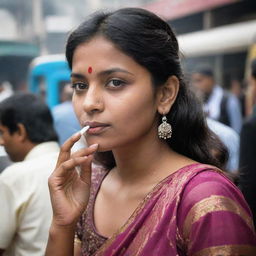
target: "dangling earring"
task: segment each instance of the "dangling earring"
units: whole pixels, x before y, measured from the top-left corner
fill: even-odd
[[[158,130],[158,135],[160,139],[166,139],[164,140],[171,138],[172,134],[172,128],[171,124],[167,123],[167,119],[165,115],[163,115],[162,119],[162,123],[159,125]]]

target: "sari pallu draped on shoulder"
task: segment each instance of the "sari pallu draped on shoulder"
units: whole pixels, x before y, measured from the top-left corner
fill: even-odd
[[[154,255],[187,256],[232,256],[256,256],[256,237],[250,211],[241,193],[232,182],[228,180],[222,172],[215,167],[201,164],[193,164],[180,169],[163,180],[148,194],[122,228],[118,232],[108,239],[98,234],[93,221],[93,210],[95,198],[105,174],[95,174],[93,181],[98,184],[92,190],[89,204],[85,213],[79,222],[76,236],[82,242],[82,256],[149,256]]]

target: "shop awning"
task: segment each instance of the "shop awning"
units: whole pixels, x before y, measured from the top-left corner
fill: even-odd
[[[0,41],[0,56],[23,56],[34,57],[39,55],[40,51],[39,52],[39,47],[33,44],[24,42],[10,41]]]
[[[204,31],[195,32],[182,35],[178,36],[179,43],[181,52],[187,57],[202,56],[209,55],[213,55],[227,53],[233,53],[242,51],[246,51],[252,44],[256,42],[256,20],[244,22],[220,27]]]

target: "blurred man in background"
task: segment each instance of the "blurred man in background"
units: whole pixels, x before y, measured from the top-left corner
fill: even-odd
[[[214,78],[212,70],[207,68],[202,68],[194,72],[192,76],[192,83],[200,93],[204,104],[204,110],[208,117],[218,121],[233,128],[237,133],[240,133],[242,122],[242,117],[240,104],[237,98],[224,90],[222,87],[216,84]]]
[[[9,82],[2,79],[0,79],[0,102],[7,98],[13,94],[12,86],[11,85]],[[3,146],[0,145],[0,174],[9,164],[10,166],[11,162],[4,149]]]
[[[80,125],[77,119],[73,109],[72,100],[73,90],[70,85],[71,84],[65,84],[62,89],[61,96],[61,101],[62,103],[54,107],[52,111],[53,116],[54,120],[54,127],[58,134],[59,140],[60,145],[61,145],[72,135],[76,132],[81,129]]]
[[[11,162],[8,156],[5,151],[4,147],[2,146],[0,146],[0,173],[8,166],[12,163]]]
[[[0,255],[13,256],[40,256],[44,255],[52,213],[48,188],[48,178],[55,166],[57,160],[59,149],[57,141],[57,136],[53,126],[53,119],[47,106],[34,95],[30,94],[17,94],[6,99],[0,103],[0,144],[3,145],[11,160],[15,163],[5,169],[0,175],[0,203],[1,207],[0,214]]]
[[[236,175],[238,170],[239,164],[239,150],[240,136],[237,134],[238,133],[228,126],[221,123],[213,119],[207,118],[207,122],[208,126],[220,139],[227,149],[229,154],[229,156],[225,170]]]
[[[226,147],[228,151],[229,157],[226,165],[225,170],[231,173],[236,177],[239,165],[239,149],[240,137],[238,133],[234,129],[219,121],[210,116],[206,110],[205,111],[207,118],[207,124],[210,129],[216,134],[221,141]],[[210,96],[205,92],[210,90],[209,88],[214,88],[213,78],[206,78],[207,76],[209,73],[209,77],[212,73],[208,70],[196,71],[201,73],[194,73],[192,79],[192,88],[191,88],[198,98],[202,103],[205,110],[207,107],[205,102],[207,97]],[[201,77],[206,76],[202,79],[209,80],[208,82],[201,82]],[[201,75],[202,71],[207,74],[207,75]],[[200,79],[200,82],[196,81]],[[207,87],[208,90],[204,89]]]
[[[256,223],[256,59],[253,59],[251,66],[251,76],[248,91],[249,89],[250,95],[248,95],[254,104],[252,114],[245,121],[242,127],[240,141],[240,160],[239,164],[240,168],[240,186],[243,193],[252,211],[254,218],[254,223]]]

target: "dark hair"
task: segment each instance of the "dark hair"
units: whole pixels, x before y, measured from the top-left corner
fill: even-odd
[[[51,141],[57,141],[58,137],[54,129],[53,123],[53,119],[50,111],[47,105],[40,100],[36,95],[28,93],[16,93],[0,103],[0,121],[2,125],[7,127],[10,133],[12,134],[18,130],[18,124],[23,124],[26,130],[29,140],[34,143],[39,143]]]
[[[70,67],[72,70],[72,59],[76,47],[85,42],[98,35],[103,36],[114,44],[120,50],[132,58],[151,73],[152,81],[155,88],[164,84],[170,76],[175,75],[179,80],[180,84],[180,88],[175,102],[167,116],[168,120],[171,124],[173,128],[173,134],[171,139],[166,141],[172,149],[199,162],[212,164],[222,168],[227,159],[227,153],[223,145],[217,140],[215,140],[216,136],[208,129],[201,105],[190,90],[184,80],[180,62],[178,42],[175,35],[169,25],[164,21],[154,14],[145,10],[137,8],[125,8],[109,13],[96,13],[88,20],[84,22],[75,30],[69,36],[66,47],[66,57]],[[98,153],[96,158],[102,164],[109,169],[115,167],[115,161],[111,151],[103,153]],[[221,153],[221,159],[214,156],[213,151],[217,151]]]
[[[256,59],[253,59],[251,63],[251,74],[254,79],[256,79]]]

